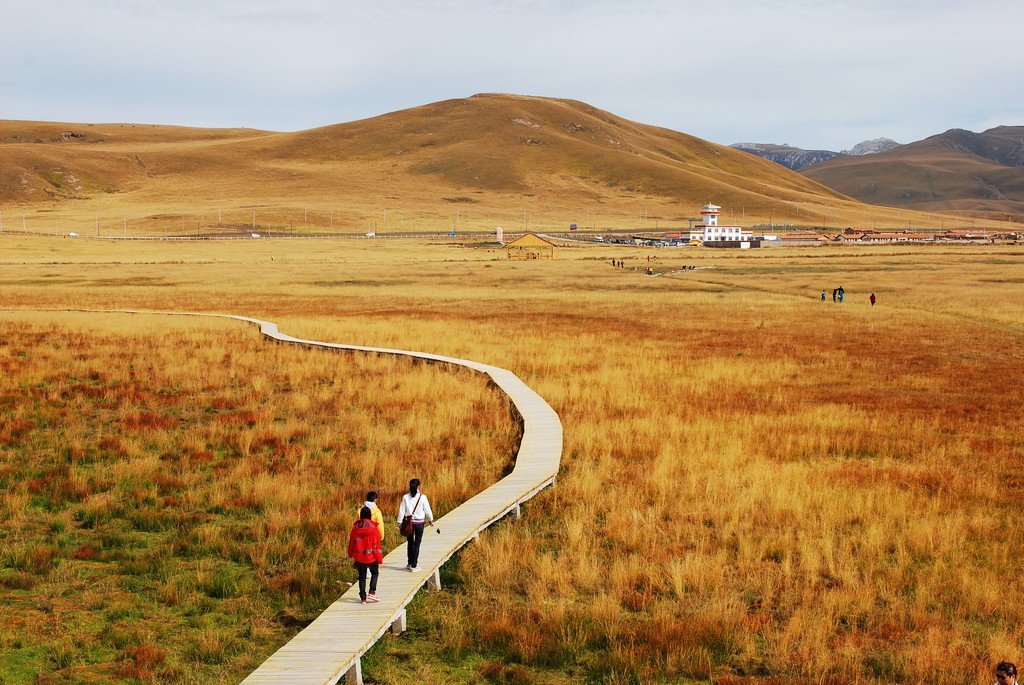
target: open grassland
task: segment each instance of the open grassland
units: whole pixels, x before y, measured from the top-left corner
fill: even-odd
[[[1018,247],[859,247],[749,251],[651,250],[613,246],[561,248],[551,262],[507,262],[500,251],[452,244],[356,241],[120,245],[6,236],[0,242],[2,308],[121,307],[221,311],[274,320],[295,336],[462,356],[513,370],[550,402],[563,419],[566,447],[558,485],[531,501],[526,519],[483,536],[445,572],[453,589],[417,600],[408,635],[386,639],[370,654],[363,672],[378,683],[439,682],[594,683],[897,682],[974,683],[1002,658],[1021,662],[1024,642],[1017,601],[1024,590],[1016,552],[1023,529],[1018,496],[1024,471],[1022,249]],[[162,346],[162,358],[210,368],[210,394],[243,398],[252,391],[246,370],[234,386],[226,378],[236,358],[269,353],[231,325],[199,326],[161,318],[145,325],[179,344]],[[96,330],[84,315],[48,314],[38,316],[37,330]],[[358,365],[390,383],[417,369],[372,358]],[[245,539],[205,558],[207,574],[227,566],[253,543]],[[86,648],[103,637],[84,630],[73,656],[50,656],[50,668],[72,668]],[[427,393],[448,403],[479,390],[464,379]],[[255,661],[243,619],[232,636],[236,659]],[[55,551],[40,583],[55,582],[75,564]],[[117,521],[131,520],[131,491],[114,490]],[[386,430],[401,442],[420,427],[416,416]],[[28,314],[2,314],[4,337],[24,326]],[[179,680],[217,678],[178,661]],[[200,640],[203,625],[167,632],[177,640]],[[847,303],[820,302],[820,293],[842,285]],[[278,571],[301,574],[316,547]],[[214,601],[193,572],[186,590]],[[322,525],[339,536],[347,529],[347,515]],[[166,565],[191,561],[172,547],[164,555]],[[9,588],[11,600],[30,604],[29,589]],[[288,397],[272,397],[266,411],[287,411]],[[281,499],[301,498],[304,483],[291,483]],[[88,334],[112,342],[120,333],[105,328]],[[138,364],[147,388],[158,369]],[[5,561],[5,579],[29,572]],[[251,525],[267,524],[267,512],[251,511]],[[180,516],[177,507],[161,508],[155,484],[159,516]],[[15,649],[8,636],[7,654],[24,654],[32,640]],[[86,453],[93,449],[83,427],[78,442]],[[27,482],[8,478],[5,487],[25,490]],[[419,412],[422,404],[411,399],[404,412]],[[500,421],[490,428],[505,447]],[[4,417],[28,401],[19,395]],[[252,601],[247,588],[230,600]],[[126,401],[120,413],[144,411]],[[91,493],[73,506],[90,507]],[[649,263],[659,276],[641,275]]]

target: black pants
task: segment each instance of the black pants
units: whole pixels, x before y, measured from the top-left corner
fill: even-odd
[[[415,568],[418,564],[418,559],[423,536],[425,523],[413,523],[413,534],[407,537],[407,553],[408,565]]]
[[[366,584],[366,572],[369,568],[371,578],[369,592],[376,595],[376,590],[379,573],[379,566],[378,562],[367,564],[359,562],[355,562],[358,578],[359,593],[361,600],[367,599]]]

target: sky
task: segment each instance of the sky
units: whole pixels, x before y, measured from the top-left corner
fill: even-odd
[[[746,142],[786,144],[807,149],[844,150],[864,140],[886,137],[905,144],[958,127],[978,132],[999,125],[1024,125],[1024,60],[1021,49],[1024,3],[1017,0],[714,0],[704,3],[685,0],[55,0],[0,0],[0,118],[79,123],[137,123],[295,131],[348,122],[443,100],[497,92],[574,99],[637,122],[664,127],[723,144]]]

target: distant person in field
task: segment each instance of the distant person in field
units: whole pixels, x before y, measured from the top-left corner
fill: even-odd
[[[843,303],[845,294],[845,292],[842,286],[841,285],[838,289],[838,299],[839,303]]]
[[[397,519],[400,526],[406,516],[410,516],[412,524],[412,534],[407,536],[407,553],[408,563],[406,568],[413,572],[419,572],[418,559],[425,526],[429,520],[429,526],[434,526],[434,517],[427,497],[420,490],[420,480],[414,478],[409,481],[409,492],[403,495],[400,505]]]
[[[353,525],[349,536],[348,556],[354,560],[357,573],[360,601],[364,604],[368,602],[379,602],[376,592],[379,573],[379,565],[383,560],[380,532],[377,525],[372,519],[371,509],[365,506],[361,509],[359,518]],[[369,594],[366,587],[367,571],[370,575]]]
[[[1017,685],[1017,670],[1015,664],[1005,661],[999,663],[996,667],[995,672],[996,682],[994,685]]]
[[[833,302],[837,302],[838,300],[838,289],[833,289],[832,296]]]
[[[869,299],[872,307],[873,306],[874,306],[876,302],[876,295],[872,292]]]
[[[821,301],[826,301],[826,291],[823,289],[821,293]]]

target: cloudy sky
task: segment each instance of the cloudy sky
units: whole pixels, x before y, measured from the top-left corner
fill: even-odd
[[[1024,58],[1021,53],[1024,1],[1007,0],[685,0],[51,0],[0,0],[0,118],[92,123],[125,122],[293,131],[365,118],[422,104],[489,91],[576,99],[636,121],[666,127],[720,143],[773,142],[811,149],[844,150],[863,140],[885,136],[906,143],[956,127],[978,131],[998,125],[1024,125]]]

